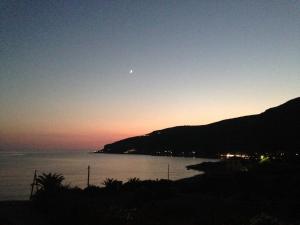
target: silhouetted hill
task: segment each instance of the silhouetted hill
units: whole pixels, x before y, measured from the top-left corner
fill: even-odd
[[[194,126],[180,126],[158,130],[146,135],[133,137],[115,142],[115,143],[105,145],[101,151],[108,153],[122,153],[129,151],[144,154],[167,154],[171,150],[173,155],[189,155],[193,154],[200,155],[213,155],[217,153],[228,152],[244,152],[248,153],[257,152],[285,152],[294,153],[300,151],[300,97],[291,100],[277,107],[271,108],[260,114],[247,116],[224,120],[206,125]]]

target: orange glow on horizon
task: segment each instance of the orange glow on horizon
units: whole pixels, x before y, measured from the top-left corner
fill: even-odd
[[[272,103],[266,104],[254,102],[245,104],[238,102],[224,102],[218,103],[206,102],[208,103],[201,103],[207,107],[195,107],[191,104],[187,104],[186,107],[177,108],[176,104],[154,110],[134,112],[130,109],[119,114],[115,112],[110,115],[103,115],[99,118],[100,113],[95,113],[96,109],[90,109],[91,113],[86,116],[74,113],[72,116],[68,116],[36,117],[32,115],[25,117],[11,117],[1,121],[0,136],[1,149],[15,149],[19,150],[26,149],[58,150],[62,149],[79,150],[96,150],[101,148],[105,145],[122,139],[134,136],[147,134],[153,131],[175,126],[186,125],[202,125],[226,119],[253,114],[261,113],[267,108],[277,105]],[[241,107],[234,107],[237,105]]]

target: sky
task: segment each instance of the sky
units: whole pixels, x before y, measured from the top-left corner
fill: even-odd
[[[126,137],[145,134],[158,129],[180,125],[201,125],[228,118],[258,113],[300,95],[300,0],[275,1],[258,0],[240,1],[215,0],[177,1],[160,0],[83,1],[29,1],[1,0],[0,5],[0,150],[99,150],[103,145]]]

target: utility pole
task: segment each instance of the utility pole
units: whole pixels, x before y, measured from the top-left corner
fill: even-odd
[[[167,175],[169,181],[169,163],[168,165],[168,177]]]
[[[88,166],[88,172],[87,183],[87,187],[91,186],[90,185],[90,166]]]
[[[36,179],[37,171],[35,170],[32,184],[31,185],[30,200],[32,199],[34,187],[36,184]]]

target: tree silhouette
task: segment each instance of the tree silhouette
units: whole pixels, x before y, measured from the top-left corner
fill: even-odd
[[[46,191],[51,191],[56,190],[62,187],[62,181],[65,179],[63,175],[55,173],[42,173],[42,175],[39,175],[36,180],[36,183],[39,188],[40,189]]]

